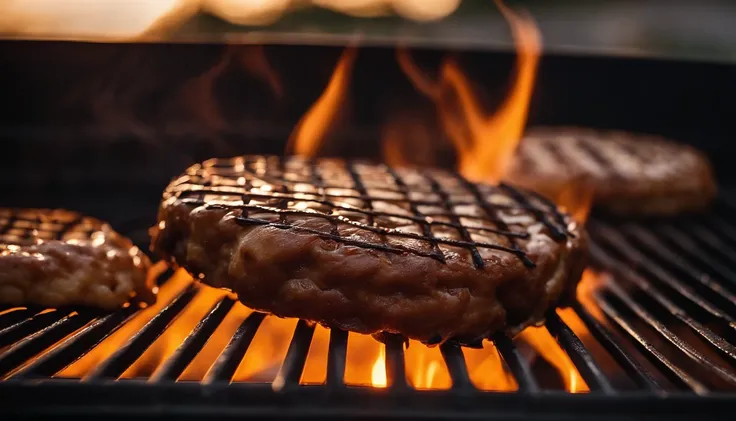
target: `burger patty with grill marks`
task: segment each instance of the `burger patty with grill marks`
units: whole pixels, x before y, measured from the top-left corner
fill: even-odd
[[[472,343],[500,331],[513,334],[527,325],[541,323],[546,311],[572,297],[588,256],[584,229],[539,196],[509,187],[474,184],[453,173],[435,169],[394,169],[381,165],[332,159],[311,161],[299,158],[248,156],[211,160],[192,166],[165,189],[158,216],[159,224],[152,229],[152,249],[209,285],[233,290],[247,307],[285,317],[296,317],[360,333],[393,332],[434,345],[450,338]]]
[[[709,205],[716,196],[716,184],[709,162],[703,154],[689,146],[673,142],[658,136],[568,127],[540,127],[530,131],[521,142],[506,178],[510,183],[537,191],[550,197],[555,197],[575,183],[584,183],[593,190],[594,202],[602,208],[617,214],[668,215],[701,210]]]
[[[155,298],[152,279],[148,278],[150,259],[127,239],[116,232],[107,223],[66,210],[36,209],[0,209],[0,303],[12,305],[38,305],[46,307],[81,305],[113,310],[122,306],[132,297],[151,304]]]

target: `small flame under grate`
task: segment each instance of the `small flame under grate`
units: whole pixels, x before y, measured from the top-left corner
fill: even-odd
[[[145,411],[156,405],[191,406],[208,405],[213,414],[225,407],[247,415],[288,403],[347,415],[362,405],[381,410],[453,411],[452,402],[468,402],[468,410],[490,413],[527,409],[529,402],[545,402],[539,410],[548,415],[571,410],[565,403],[578,402],[573,410],[580,416],[600,413],[602,402],[613,403],[620,414],[632,414],[638,411],[681,411],[682,415],[727,409],[736,388],[736,272],[736,194],[726,190],[711,213],[681,220],[623,221],[594,217],[589,222],[592,262],[578,291],[579,300],[570,308],[551,312],[544,327],[528,329],[516,338],[497,337],[478,350],[447,343],[432,351],[413,340],[407,349],[399,337],[389,337],[384,346],[369,337],[252,312],[224,292],[197,285],[183,272],[163,274],[158,303],[141,311],[131,306],[107,315],[88,310],[9,308],[0,309],[0,377],[0,394],[21,404],[43,392],[44,399],[20,410],[50,411],[94,402],[97,408],[125,404]],[[414,401],[429,392],[437,399]],[[345,396],[344,404],[336,405],[336,396]],[[558,391],[590,392],[577,395]],[[393,395],[404,398],[380,400]]]

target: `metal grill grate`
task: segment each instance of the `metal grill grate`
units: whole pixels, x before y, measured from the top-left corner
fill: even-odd
[[[591,392],[578,396],[550,388],[520,342],[503,337],[494,338],[498,353],[518,386],[516,393],[491,393],[478,390],[469,375],[462,348],[450,342],[439,347],[453,385],[448,391],[417,391],[407,382],[403,343],[399,338],[387,337],[385,366],[389,387],[385,390],[345,385],[344,374],[347,362],[348,333],[338,330],[330,331],[324,385],[300,384],[316,328],[303,321],[297,322],[274,384],[232,381],[259,330],[269,317],[255,311],[244,318],[198,382],[182,381],[182,376],[237,305],[223,294],[212,301],[177,347],[144,378],[125,379],[125,373],[207,290],[186,282],[147,317],[130,307],[111,314],[65,309],[45,310],[26,308],[0,310],[0,374],[6,381],[0,383],[4,411],[36,411],[46,413],[143,414],[153,410],[174,415],[272,415],[318,417],[419,415],[433,417],[486,416],[505,417],[527,415],[589,419],[596,415],[631,417],[663,413],[672,418],[728,413],[736,399],[736,274],[736,193],[725,191],[711,214],[674,220],[630,221],[594,218],[588,223],[591,236],[592,269],[607,273],[587,299],[574,303],[572,310],[585,327],[573,324],[561,313],[549,313],[546,327],[589,387]],[[119,346],[106,353],[78,379],[61,378],[58,374],[100,348],[100,344],[133,323],[140,323]],[[589,345],[594,338],[598,351]]]

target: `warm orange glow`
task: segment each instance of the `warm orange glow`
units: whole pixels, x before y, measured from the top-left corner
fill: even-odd
[[[410,385],[417,389],[448,389],[452,386],[452,382],[441,352],[438,347],[434,347],[430,348],[417,341],[410,340],[408,348],[405,351],[405,363],[407,379]]]
[[[578,301],[582,304],[584,308],[600,321],[605,320],[605,317],[597,304],[593,295],[594,292],[601,289],[608,280],[610,275],[606,273],[598,273],[590,269],[586,269],[583,274],[576,292]]]
[[[589,391],[588,386],[582,378],[572,362],[556,341],[545,327],[528,327],[518,335],[518,339],[527,343],[543,358],[558,370],[564,381],[566,390],[572,393],[581,393]]]
[[[329,346],[330,330],[320,325],[316,325],[313,337],[309,350],[300,382],[302,384],[322,384],[326,381],[327,367],[327,360]]]
[[[63,370],[57,376],[62,377],[81,378],[89,374],[105,359],[122,346],[152,318],[157,314],[176,296],[185,288],[191,284],[192,279],[184,270],[179,270],[159,289],[156,303],[142,310],[129,321],[86,355]]]
[[[287,146],[287,152],[301,156],[312,157],[316,155],[328,131],[338,116],[341,108],[345,101],[352,71],[357,54],[357,48],[349,47],[344,51],[339,60],[328,84],[321,96],[311,107],[298,123],[292,133]]]
[[[121,378],[150,377],[158,367],[172,355],[199,322],[211,309],[216,302],[226,296],[227,292],[205,286],[201,286],[197,294],[182,312],[176,320],[172,322],[168,329],[155,341],[151,345],[142,356],[122,374]]]
[[[458,62],[452,59],[446,60],[441,67],[438,84],[432,83],[413,63],[405,51],[399,49],[398,60],[401,68],[419,91],[429,96],[437,105],[439,117],[446,134],[457,150],[459,171],[466,177],[474,181],[495,182],[500,181],[506,172],[525,127],[529,104],[535,83],[541,47],[541,36],[531,16],[519,14],[506,7],[500,0],[497,5],[510,25],[518,53],[514,78],[509,94],[496,112],[491,114],[485,111],[473,91],[471,82],[462,71]]]
[[[470,379],[475,387],[482,390],[499,391],[514,391],[518,389],[518,385],[512,375],[505,366],[496,348],[492,342],[484,341],[482,349],[463,348],[462,351],[465,358]]]
[[[594,190],[591,184],[577,179],[576,181],[564,187],[561,191],[556,194],[556,198],[552,198],[561,210],[572,216],[574,220],[581,224],[586,222],[593,203]]]
[[[202,349],[178,379],[184,381],[199,381],[205,378],[207,373],[214,362],[230,341],[247,316],[251,314],[252,310],[239,303],[236,303]]]
[[[348,338],[346,358],[346,366],[344,376],[344,382],[349,385],[362,386],[371,386],[374,375],[374,367],[378,364],[381,368],[385,359],[385,346],[368,335],[353,333],[349,333]],[[381,376],[378,372],[382,369],[376,369],[376,375]],[[385,368],[383,374],[385,378]],[[380,364],[376,362],[381,360]]]
[[[297,319],[285,319],[272,316],[267,316],[263,321],[236,372],[232,381],[265,382],[272,382],[276,377],[286,354],[297,323]]]
[[[387,385],[387,376],[385,366],[386,361],[385,354],[385,346],[381,346],[379,354],[376,359],[372,367],[371,372],[371,386],[378,388],[385,388]]]

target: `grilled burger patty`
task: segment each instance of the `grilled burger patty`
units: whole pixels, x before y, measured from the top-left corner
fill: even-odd
[[[435,169],[394,169],[381,165],[332,159],[310,161],[299,158],[247,156],[228,159],[214,159],[192,166],[165,189],[158,216],[159,224],[152,229],[152,249],[209,285],[233,290],[246,306],[285,317],[296,317],[362,333],[393,332],[434,345],[450,338],[469,343],[503,330],[511,334],[530,324],[541,322],[547,309],[572,296],[585,264],[586,236],[584,229],[539,196],[506,186],[474,184],[453,173]]]
[[[69,305],[84,305],[111,310],[120,307],[136,294],[141,301],[153,302],[152,283],[147,278],[150,259],[128,240],[117,233],[108,225],[98,220],[65,210],[33,209],[0,209],[0,304],[23,305],[33,304],[48,307],[57,307]]]
[[[540,127],[529,132],[520,144],[514,161],[506,178],[512,184],[531,189],[553,197],[575,182],[586,182],[594,191],[595,203],[613,212],[623,214],[649,214],[664,215],[699,210],[709,205],[716,195],[716,185],[709,162],[700,152],[686,145],[676,143],[657,136],[634,134],[618,131],[604,131],[568,127],[546,128]]]

